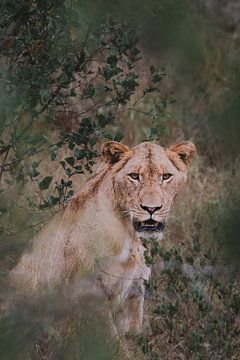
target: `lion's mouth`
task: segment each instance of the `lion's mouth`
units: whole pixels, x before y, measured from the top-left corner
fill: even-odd
[[[134,229],[138,232],[162,232],[164,229],[165,224],[161,222],[158,222],[152,219],[149,219],[145,221],[139,221],[135,220],[133,221]]]

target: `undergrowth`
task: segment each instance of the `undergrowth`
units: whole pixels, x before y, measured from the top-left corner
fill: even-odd
[[[146,262],[152,265],[152,275],[147,287],[145,325],[144,333],[136,339],[147,360],[175,360],[179,359],[204,360],[233,360],[238,359],[240,348],[240,300],[239,277],[239,253],[234,237],[229,234],[229,223],[232,227],[230,232],[234,233],[240,217],[236,213],[239,203],[239,197],[232,198],[239,180],[239,170],[232,177],[232,169],[220,173],[212,168],[204,167],[203,160],[198,159],[192,172],[189,182],[174,209],[172,218],[169,222],[164,242],[159,244],[154,238],[148,241],[143,240],[146,250]],[[203,167],[205,171],[201,172]]]

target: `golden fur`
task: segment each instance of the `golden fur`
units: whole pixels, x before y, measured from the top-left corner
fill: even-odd
[[[148,280],[150,273],[150,268],[146,266],[144,256],[144,248],[141,243],[141,237],[154,236],[161,239],[163,225],[166,220],[173,201],[180,187],[186,180],[187,166],[191,161],[195,152],[195,146],[190,142],[182,142],[173,146],[168,149],[146,142],[132,148],[113,141],[104,144],[102,148],[102,158],[98,168],[94,175],[76,195],[72,198],[63,214],[57,214],[44,230],[34,238],[30,248],[25,252],[11,275],[15,282],[21,283],[23,289],[36,289],[43,285],[70,284],[70,296],[77,300],[82,294],[101,296],[111,302],[114,310],[117,326],[125,332],[131,330],[137,332],[141,329],[143,313],[144,289],[144,280]],[[150,217],[155,227],[140,227],[146,224]]]

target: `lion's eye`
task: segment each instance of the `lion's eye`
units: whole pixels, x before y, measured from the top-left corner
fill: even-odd
[[[139,174],[135,173],[131,173],[130,172],[129,177],[134,180],[139,180]]]
[[[163,174],[162,178],[164,179],[162,180],[167,180],[171,178],[173,175],[169,173],[165,173],[166,174]]]

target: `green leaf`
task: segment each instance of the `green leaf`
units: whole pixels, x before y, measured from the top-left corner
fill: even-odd
[[[92,147],[95,146],[98,140],[98,138],[96,137],[94,137],[90,139],[90,144]]]
[[[52,176],[49,176],[45,177],[40,183],[39,181],[39,186],[40,190],[43,190],[48,189],[50,184],[52,180]]]
[[[102,127],[106,126],[109,122],[109,118],[107,117],[103,114],[97,114],[98,124]]]
[[[65,170],[66,174],[69,178],[70,177],[72,173],[71,174],[71,170],[72,169],[68,168],[66,169]]]
[[[108,64],[109,64],[114,67],[115,66],[117,65],[118,60],[116,56],[114,55],[110,55],[107,59]]]
[[[114,138],[111,133],[104,133],[105,138],[110,140],[114,140]]]
[[[71,97],[75,97],[76,95],[76,93],[74,89],[71,89],[70,91],[70,95]]]
[[[131,53],[134,57],[135,56],[139,54],[140,54],[140,50],[136,47],[135,47],[131,49]],[[142,57],[138,58],[139,59]]]
[[[87,87],[85,92],[86,96],[90,97],[94,97],[93,96],[95,93],[95,89],[92,83],[88,83]]]
[[[123,139],[124,135],[120,132],[118,131],[115,135],[114,140],[119,142]]]
[[[57,205],[55,204],[59,203],[60,200],[59,197],[56,197],[52,195],[48,197],[48,204],[52,206]]]
[[[79,160],[85,157],[85,151],[77,148],[74,149],[74,154],[75,158]]]
[[[108,64],[104,67],[103,72],[104,79],[106,80],[106,81],[110,79],[111,78],[113,74],[111,66]]]
[[[150,67],[150,73],[153,74],[154,74],[156,70],[154,66],[152,64]]]
[[[68,147],[69,147],[70,150],[73,150],[75,146],[75,144],[73,143],[69,143]]]
[[[149,138],[150,140],[154,140],[155,138],[155,141],[158,137],[158,129],[154,127],[152,127],[151,129],[150,127]]]
[[[69,82],[69,78],[66,73],[62,73],[57,79],[58,85],[60,85],[67,84]]]
[[[74,173],[77,174],[83,174],[84,172],[81,166],[77,166],[73,168],[75,169]]]
[[[132,91],[134,91],[137,85],[138,87],[139,83],[136,80],[137,78],[138,77],[133,74],[129,74],[122,82],[123,87],[127,90]]]
[[[152,78],[152,81],[155,83],[161,82],[159,81],[163,78],[158,74],[154,74]]]
[[[69,198],[73,196],[74,195],[74,191],[72,190],[70,190],[67,194],[67,198]]]
[[[81,127],[90,127],[88,128],[92,127],[93,124],[91,120],[91,117],[87,117],[83,118],[81,123]]]
[[[32,166],[30,169],[30,174],[31,178],[33,178],[39,175],[40,174],[37,170],[36,167]]]
[[[78,165],[73,168],[76,169],[78,171],[82,171],[82,166]]]
[[[65,158],[65,160],[69,165],[73,166],[75,162],[75,158],[73,157],[69,157]]]
[[[65,170],[65,160],[64,162],[63,160],[59,162]]]
[[[54,152],[51,152],[51,161],[54,161],[56,158],[56,152],[52,151]]]

